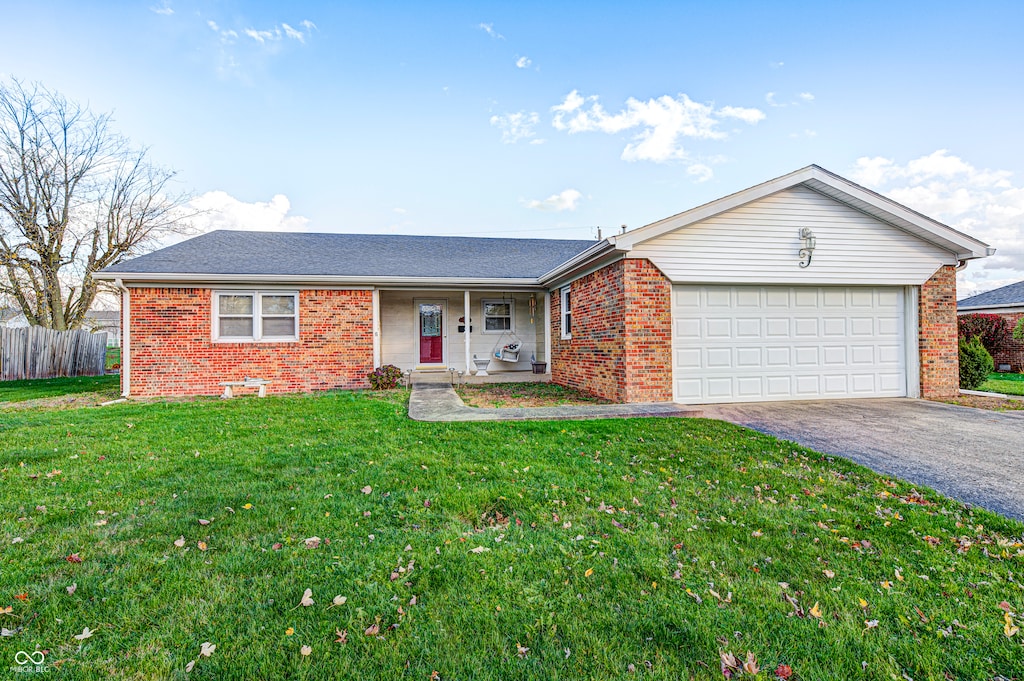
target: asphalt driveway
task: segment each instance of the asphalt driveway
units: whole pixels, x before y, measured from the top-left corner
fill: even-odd
[[[1024,413],[1003,413],[913,399],[868,399],[716,405],[704,407],[706,417],[729,421],[830,454],[840,455],[879,472],[931,487],[952,498],[1024,521]]]

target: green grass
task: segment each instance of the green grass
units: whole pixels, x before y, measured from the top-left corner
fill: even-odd
[[[119,375],[105,375],[103,376],[91,376],[45,379],[36,379],[0,382],[0,403],[31,400],[89,393],[96,393],[114,400],[119,392]]]
[[[990,373],[985,383],[980,386],[978,390],[1000,393],[1010,395],[1024,395],[1024,374],[1004,373]]]
[[[527,405],[532,406],[552,406],[570,404],[606,404],[610,401],[581,391],[548,382],[510,382],[473,385],[464,384],[457,388],[457,392],[464,401],[473,401],[469,406],[482,406],[499,408]]]
[[[1001,602],[1024,614],[1024,524],[957,504],[850,464],[722,422],[672,419],[430,424],[409,421],[402,391],[388,395],[324,394],[319,396],[120,405],[99,409],[6,412],[0,415],[0,608],[13,608],[0,622],[14,636],[0,638],[0,660],[8,666],[18,650],[46,649],[50,679],[428,679],[435,670],[442,679],[721,679],[719,653],[755,654],[766,680],[780,663],[791,666],[797,679],[983,679],[1024,677],[1024,631],[1007,638]],[[218,648],[185,673],[207,640]],[[311,589],[314,606],[298,607],[305,589]],[[72,638],[86,627],[97,633],[81,642]],[[321,537],[319,548],[304,548],[304,538]],[[335,643],[336,630],[347,631],[347,644]],[[380,635],[363,635],[375,623]]]

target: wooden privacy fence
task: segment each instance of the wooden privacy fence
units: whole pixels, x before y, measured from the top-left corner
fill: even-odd
[[[36,326],[24,328],[0,328],[0,381],[57,377],[64,376],[102,375],[105,371],[106,343],[107,332],[93,333],[83,330],[58,331]]]

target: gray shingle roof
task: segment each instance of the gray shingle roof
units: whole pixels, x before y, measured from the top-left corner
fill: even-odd
[[[269,275],[375,277],[472,278],[536,278],[598,242],[581,240],[521,239],[384,235],[262,232],[217,230],[107,268],[103,272],[215,275]]]
[[[961,309],[969,307],[990,307],[1003,306],[1024,305],[1024,281],[1022,281],[958,301],[957,306]]]

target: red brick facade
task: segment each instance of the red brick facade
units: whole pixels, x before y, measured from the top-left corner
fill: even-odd
[[[1011,370],[1017,372],[1024,372],[1024,341],[1012,338],[1012,332],[1019,320],[1024,319],[1024,312],[1019,313],[1007,314],[999,315],[1006,319],[1009,325],[1010,331],[1003,345],[993,356],[996,365],[1005,364],[1011,365]]]
[[[959,394],[959,371],[958,330],[956,310],[956,272],[954,266],[943,266],[927,281],[920,287],[919,310],[920,392],[922,398],[935,399],[954,397]]]
[[[132,288],[130,294],[130,393],[137,397],[160,396],[215,395],[224,391],[219,382],[251,377],[271,380],[268,392],[279,393],[368,387],[366,376],[373,369],[372,292],[360,290],[303,290],[299,292],[299,342],[225,343],[212,341],[212,290],[204,288]]]
[[[670,401],[672,397],[671,337],[671,284],[663,274],[646,259],[627,259],[607,266],[571,283],[572,338],[561,339],[561,296],[552,294],[552,382],[586,391],[617,402],[641,402]]]

